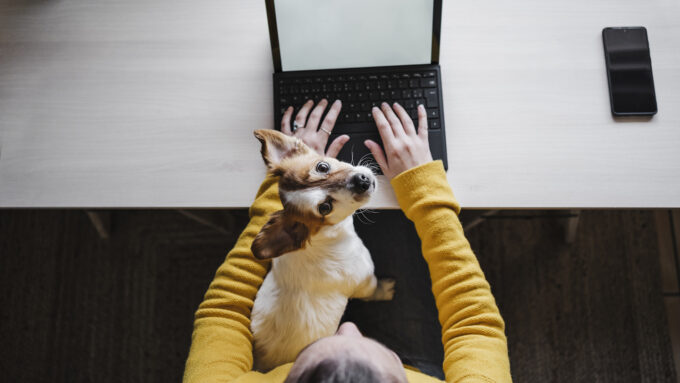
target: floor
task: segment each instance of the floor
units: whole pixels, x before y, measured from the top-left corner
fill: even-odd
[[[662,290],[669,326],[669,331],[672,342],[675,368],[676,372],[680,372],[680,208],[675,210],[659,210],[655,212],[655,216],[659,249]],[[680,382],[680,373],[678,373],[677,381]]]
[[[210,211],[123,210],[105,213],[99,227],[111,235],[102,240],[85,212],[72,210],[0,210],[0,334],[4,347],[0,351],[0,368],[4,381],[37,382],[163,382],[180,380],[190,340],[193,313],[214,273],[248,219],[246,210]],[[551,211],[501,211],[465,232],[481,263],[505,321],[513,376],[516,382],[678,382],[680,339],[680,294],[678,290],[678,245],[680,218],[677,211],[582,211],[573,243],[565,243],[565,214]]]

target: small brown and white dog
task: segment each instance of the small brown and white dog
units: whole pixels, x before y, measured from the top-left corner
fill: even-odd
[[[366,300],[392,300],[395,280],[376,278],[370,253],[354,230],[353,213],[368,201],[376,188],[376,178],[368,167],[351,165],[319,154],[297,139],[273,130],[256,130],[255,135],[262,143],[262,156],[270,173],[279,176],[279,194],[284,209],[273,213],[252,244],[253,255],[259,259],[273,258],[271,268],[257,294],[251,314],[251,328],[254,339],[255,370],[266,371],[285,363],[292,362],[304,347],[320,338],[333,335],[337,329],[349,298],[358,298]]]

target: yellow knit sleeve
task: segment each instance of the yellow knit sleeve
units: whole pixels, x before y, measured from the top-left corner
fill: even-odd
[[[252,348],[252,334],[250,330],[250,314],[256,294],[270,266],[270,261],[259,261],[254,258],[250,248],[255,236],[268,220],[271,213],[282,208],[278,193],[278,178],[268,176],[262,184],[250,209],[250,222],[240,236],[235,246],[228,254],[224,263],[220,266],[195,315],[194,327],[191,346],[185,369],[183,382],[190,383],[228,382],[251,370],[253,365]]]
[[[447,382],[511,382],[506,336],[504,332],[504,323],[491,293],[489,285],[469,244],[464,235],[458,216],[460,207],[451,191],[441,160],[425,164],[402,173],[393,179],[392,183],[400,206],[408,218],[413,221],[422,243],[423,255],[428,264],[432,282],[432,288],[439,314],[439,318],[442,328],[442,338],[445,354],[443,366]]]

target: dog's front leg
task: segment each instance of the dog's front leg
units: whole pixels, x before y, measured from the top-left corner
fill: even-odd
[[[351,298],[356,298],[368,301],[383,301],[392,300],[394,295],[396,281],[391,278],[384,278],[379,280],[372,274],[362,282],[357,288]]]

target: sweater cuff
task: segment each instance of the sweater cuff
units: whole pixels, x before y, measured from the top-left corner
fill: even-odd
[[[447,200],[453,204],[456,214],[460,214],[460,206],[455,197],[448,183],[442,161],[436,160],[418,166],[403,172],[398,175],[391,180],[400,208],[408,215],[410,208],[420,201],[434,197]]]

